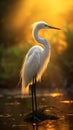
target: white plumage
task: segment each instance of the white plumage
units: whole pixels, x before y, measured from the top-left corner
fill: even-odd
[[[46,28],[44,29],[49,28],[59,29],[54,27],[48,26],[48,24],[44,22],[36,22],[35,24],[34,22],[33,31],[32,31],[34,39],[38,42],[44,46],[42,48],[40,45],[34,46],[29,50],[25,58],[25,60],[22,67],[21,71],[22,85],[22,93],[26,93],[25,94],[29,92],[29,86],[32,82],[34,77],[35,79],[36,77],[36,81],[37,81],[41,80],[41,76],[42,76],[48,64],[50,57],[50,45],[49,45],[47,40],[43,38],[40,38],[38,35],[38,31],[41,29]]]

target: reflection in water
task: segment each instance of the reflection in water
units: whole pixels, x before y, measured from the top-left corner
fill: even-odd
[[[38,125],[33,125],[33,130],[38,130]]]
[[[73,100],[62,100],[61,103],[64,103],[69,104],[73,103]]]
[[[32,129],[35,130],[69,130],[69,126],[67,122],[63,121],[55,121],[47,120],[41,123],[39,124],[41,125],[36,125],[32,126]]]
[[[56,97],[63,96],[63,94],[58,92],[56,93],[51,93],[50,96],[52,97]]]

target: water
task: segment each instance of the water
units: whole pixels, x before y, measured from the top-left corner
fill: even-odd
[[[45,93],[45,95],[43,92],[41,97],[40,93],[37,97],[38,104],[38,108],[44,108],[42,107],[47,106],[46,112],[47,112],[54,115],[59,116],[59,119],[57,120],[46,120],[37,125],[33,126],[32,123],[24,121],[24,116],[25,118],[26,113],[31,112],[31,96],[27,97],[23,97],[18,93],[13,93],[15,94],[9,93],[7,91],[7,95],[6,93],[1,93],[0,96],[0,130],[31,130],[73,130],[73,100],[70,98],[66,96],[61,93],[50,93],[52,94]]]

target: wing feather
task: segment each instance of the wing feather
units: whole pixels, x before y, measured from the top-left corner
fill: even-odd
[[[31,48],[25,58],[24,64],[23,64],[21,72],[22,84],[22,86],[27,87],[31,82],[32,84],[33,76],[34,78],[37,74],[37,73],[39,70],[40,69],[41,57],[42,54],[41,54],[43,50],[43,48],[39,46],[35,46]]]

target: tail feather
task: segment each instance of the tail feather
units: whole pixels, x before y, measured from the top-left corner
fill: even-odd
[[[22,85],[21,92],[23,96],[24,94],[27,95],[29,94],[29,86],[25,87]]]
[[[22,85],[21,92],[23,96],[24,94],[27,95],[29,94],[29,85],[26,85],[25,81],[24,80],[24,72],[25,64],[23,64],[21,71],[21,75]]]

